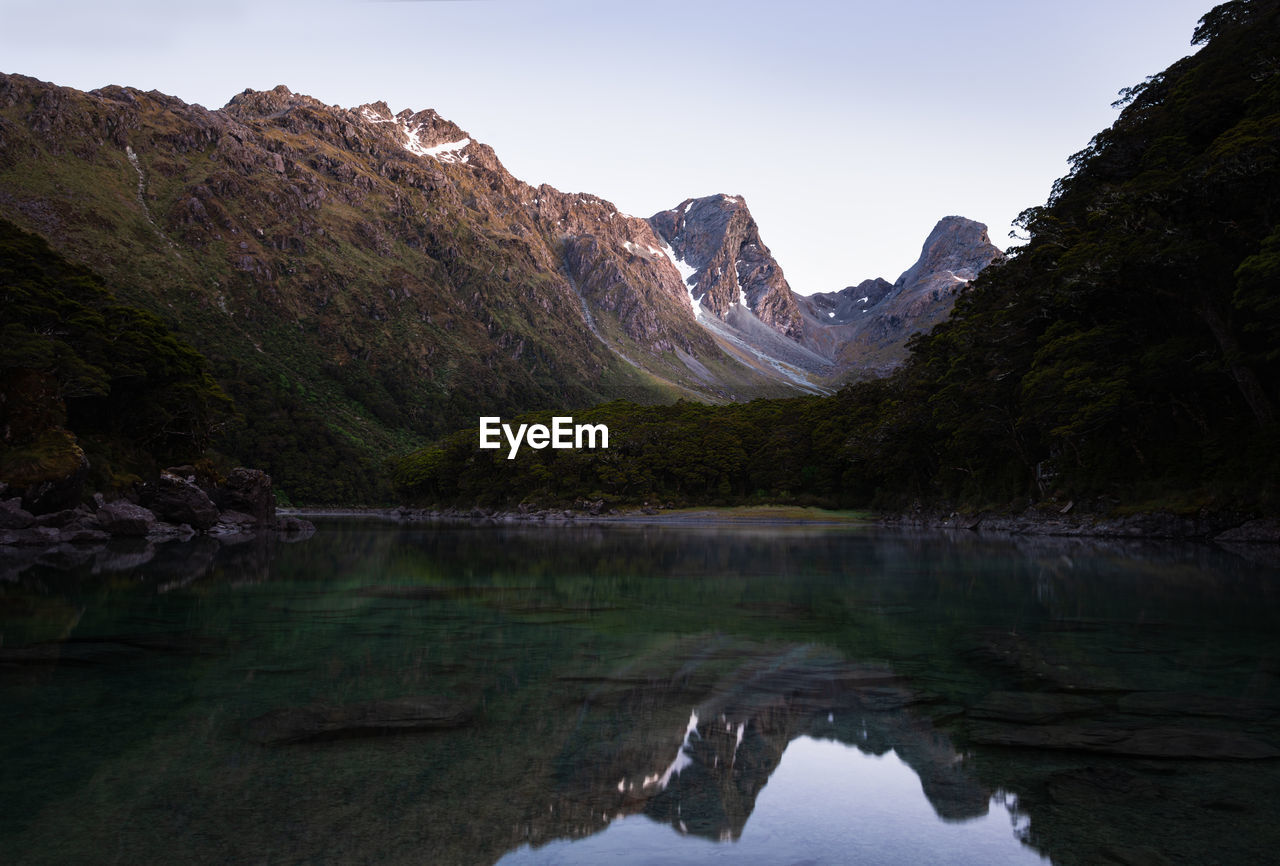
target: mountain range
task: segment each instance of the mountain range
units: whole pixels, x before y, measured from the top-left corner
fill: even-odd
[[[281,88],[241,93],[216,112],[161,94],[113,86],[85,93],[19,76],[0,76],[0,480],[89,464],[117,490],[179,458],[214,476],[243,460],[267,470],[297,502],[372,502],[404,497],[443,504],[783,502],[945,510],[1042,501],[1063,513],[1135,502],[1183,513],[1274,511],[1280,388],[1280,239],[1275,222],[1280,86],[1273,55],[1280,24],[1278,0],[1231,0],[1205,14],[1191,40],[1200,50],[1121,93],[1116,120],[1074,155],[1046,201],[1018,217],[1027,241],[1004,261],[979,224],[946,216],[898,280],[869,279],[805,298],[793,292],[741,196],[694,197],[643,220],[596,196],[527,185],[504,170],[493,150],[433,111],[393,113],[384,103],[335,107]],[[617,434],[606,453],[540,450],[496,463],[474,449],[477,416],[525,414],[527,422],[556,412],[588,415]]]
[[[1001,254],[978,222],[946,216],[926,240],[920,259],[893,284],[878,279],[810,298],[793,293],[741,196],[694,197],[647,219],[627,215],[601,197],[528,184],[510,175],[492,149],[432,110],[394,112],[383,102],[342,109],[280,87],[241,93],[214,111],[159,93],[112,86],[85,93],[14,74],[0,78],[0,216],[43,237],[62,255],[97,272],[121,299],[152,311],[209,357],[215,374],[243,409],[240,451],[269,432],[259,410],[267,391],[287,415],[317,418],[336,441],[366,455],[398,449],[469,424],[480,414],[509,414],[535,408],[586,406],[616,397],[658,403],[682,397],[715,402],[831,391],[848,380],[883,373],[901,363],[909,335],[944,319],[958,289]]]

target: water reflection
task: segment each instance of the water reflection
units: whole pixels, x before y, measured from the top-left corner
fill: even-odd
[[[861,845],[885,845],[883,860],[918,836],[959,862],[994,863],[985,828],[1001,828],[1001,846],[1058,862],[1265,862],[1280,842],[1268,808],[1278,794],[1280,678],[1276,572],[1205,546],[1082,543],[875,532],[647,527],[328,527],[302,545],[178,543],[114,547],[81,561],[31,561],[0,584],[0,762],[0,861],[85,862],[117,849],[137,860],[493,863],[508,854],[575,857],[601,843],[640,861],[646,845],[666,846],[654,862],[742,854],[768,834],[759,862],[851,859]],[[815,759],[835,780],[874,778],[885,796],[866,803],[864,789],[821,793],[828,774],[811,770],[782,785],[816,740],[838,750]],[[789,830],[821,816],[821,848],[804,848]],[[909,767],[911,797],[889,782],[871,768]],[[859,829],[864,812],[884,827]]]
[[[878,755],[834,741],[804,736],[791,742],[758,798],[750,821],[738,836],[700,842],[690,840],[676,847],[671,843],[672,828],[640,816],[615,818],[603,832],[575,842],[556,841],[539,848],[524,845],[498,862],[504,866],[622,862],[637,864],[688,864],[714,862],[741,864],[805,863],[814,865],[859,862],[913,866],[922,863],[1026,864],[1043,862],[1043,858],[1018,841],[1029,825],[1012,798],[1000,793],[994,794],[981,815],[962,821],[940,821],[931,811],[914,770],[892,750]]]
[[[789,744],[798,737],[822,736],[853,745],[873,755],[895,750],[915,772],[937,816],[962,820],[985,814],[991,792],[967,776],[949,739],[912,708],[932,699],[916,692],[886,666],[851,663],[830,649],[808,644],[764,644],[705,635],[670,641],[595,682],[582,693],[574,734],[560,755],[555,797],[584,823],[554,832],[593,832],[616,816],[641,812],[684,833],[716,840],[739,839],[757,800]]]

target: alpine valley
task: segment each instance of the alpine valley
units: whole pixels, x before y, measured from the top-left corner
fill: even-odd
[[[1026,241],[1005,258],[977,222],[942,218],[898,280],[854,280],[839,291],[797,296],[741,196],[726,193],[687,199],[646,219],[627,215],[603,198],[524,184],[504,169],[493,150],[432,110],[394,112],[382,102],[341,109],[281,88],[243,92],[218,111],[119,86],[83,93],[15,75],[0,78],[0,480],[32,499],[40,485],[88,471],[93,488],[120,490],[188,462],[215,482],[238,464],[262,468],[293,503],[401,503],[467,507],[773,503],[967,512],[1035,506],[1054,520],[1167,511],[1188,522],[1168,531],[1205,537],[1280,511],[1280,237],[1276,204],[1280,199],[1280,1],[1233,0],[1209,10],[1191,37],[1199,50],[1122,92],[1115,121],[1075,154],[1047,200],[1018,217]],[[522,449],[513,461],[477,447],[477,419],[497,416],[530,429],[559,415],[610,429],[608,450]]]
[[[159,93],[114,86],[86,93],[15,75],[0,76],[0,217],[48,242],[48,253],[89,269],[118,300],[153,314],[207,358],[211,375],[236,402],[235,418],[217,425],[216,448],[270,470],[280,488],[301,501],[356,501],[378,496],[376,485],[362,483],[381,458],[475,423],[477,416],[584,407],[619,398],[647,404],[687,399],[714,403],[832,391],[851,379],[884,373],[903,361],[907,337],[946,318],[957,290],[1001,254],[978,222],[947,216],[927,238],[920,259],[892,285],[881,278],[810,298],[793,293],[742,198],[728,194],[691,198],[646,220],[623,213],[602,197],[528,185],[507,172],[492,149],[432,110],[393,112],[384,102],[340,109],[280,87],[264,92],[245,90],[216,112]]]

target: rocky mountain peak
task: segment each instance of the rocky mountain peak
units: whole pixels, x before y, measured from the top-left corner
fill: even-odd
[[[394,114],[384,101],[361,105],[351,110],[368,129],[391,135],[405,150],[414,155],[432,157],[438,162],[468,164],[471,154],[467,149],[476,144],[470,136],[454,123],[445,119],[432,109],[417,111],[406,109]]]
[[[297,107],[324,107],[324,104],[309,96],[294,93],[283,84],[266,91],[258,91],[248,88],[230,99],[222,111],[237,118],[250,118],[267,117]]]
[[[910,285],[918,282],[927,275],[950,273],[956,282],[962,283],[971,280],[995,258],[1002,257],[1001,251],[991,243],[986,225],[955,215],[942,217],[923,243],[920,259],[898,279],[897,285]]]
[[[1004,257],[1002,251],[990,242],[986,225],[960,216],[948,216],[940,219],[924,241],[919,259],[892,284],[882,279],[867,280],[837,292],[821,293],[798,299],[806,319],[805,344],[834,358],[839,368],[871,376],[889,371],[906,357],[905,343],[912,334],[928,330],[949,315],[957,293],[991,263]]]
[[[655,232],[673,251],[678,265],[692,272],[685,281],[694,302],[721,320],[726,322],[735,307],[751,313],[771,328],[796,340],[802,332],[802,319],[782,270],[760,238],[758,228],[742,196],[718,194],[695,199],[687,199],[674,208],[655,214],[648,220]]]

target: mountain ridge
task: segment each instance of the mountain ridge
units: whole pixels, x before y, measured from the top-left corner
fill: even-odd
[[[717,195],[682,201],[682,218],[699,231],[663,235],[663,212],[647,220],[627,215],[601,197],[530,185],[508,173],[493,149],[432,109],[392,111],[384,101],[342,109],[280,86],[240,92],[215,111],[164,94],[113,85],[85,93],[13,74],[0,76],[0,215],[44,237],[63,254],[99,273],[124,300],[154,311],[201,350],[242,409],[243,424],[220,446],[233,453],[273,451],[280,486],[321,502],[297,429],[322,427],[352,452],[324,469],[368,475],[376,455],[399,451],[474,422],[476,414],[510,414],[551,406],[585,406],[616,398],[662,403],[682,396],[712,402],[832,390],[844,376],[834,357],[803,343],[808,323],[742,198]],[[686,254],[696,261],[696,299],[681,271]]]
[[[919,258],[891,284],[879,277],[832,293],[817,293],[801,298],[799,305],[809,325],[806,344],[818,351],[829,351],[838,369],[861,366],[864,375],[881,375],[889,372],[907,359],[906,342],[914,334],[925,332],[948,317],[959,292],[991,264],[1001,262],[1006,255],[990,241],[986,225],[954,214],[940,219],[923,243]]]

